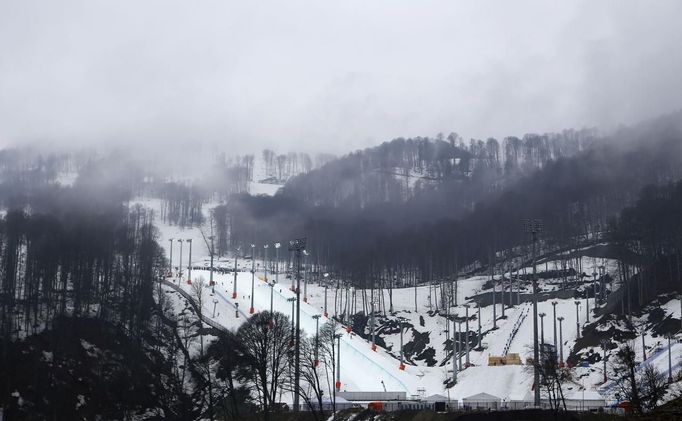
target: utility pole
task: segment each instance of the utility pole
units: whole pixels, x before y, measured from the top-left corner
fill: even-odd
[[[300,394],[300,306],[301,302],[300,297],[301,265],[303,252],[306,246],[306,238],[302,238],[290,241],[289,251],[290,250],[295,252],[296,264],[295,274],[296,282],[296,288],[295,292],[296,296],[296,320],[295,343],[295,360],[294,383],[294,411],[300,411],[300,406],[299,402]],[[340,338],[339,340],[339,360],[340,358]],[[340,372],[340,361],[336,361],[339,366],[339,374]],[[340,386],[340,380],[338,380],[336,384]]]
[[[265,282],[268,282],[268,250],[269,246],[270,245],[266,244],[262,247],[264,247],[264,278]]]
[[[492,295],[493,325],[493,330],[497,329],[496,318],[497,320],[496,313],[496,288],[494,276],[494,267],[493,269],[494,261],[494,257],[493,252],[491,252],[490,259],[490,279],[492,283],[493,289]]]
[[[307,281],[308,277],[307,264],[307,258],[308,254],[307,250],[303,250],[303,277],[304,291],[303,302],[307,303],[308,302],[307,295]]]
[[[340,375],[340,341],[342,334],[335,334],[335,338],[337,339],[337,378],[335,386],[336,386],[336,390],[340,391],[342,383],[341,384]],[[298,389],[298,382],[294,388]]]
[[[586,306],[586,325],[590,323],[589,310],[589,287],[587,287],[585,288],[586,298],[585,302]]]
[[[580,337],[580,332],[579,313],[579,308],[580,302],[576,300],[574,303],[576,307],[576,330],[577,334],[576,339],[579,339]]]
[[[606,354],[607,346],[609,342],[607,339],[602,339],[601,342],[602,347],[603,351],[603,383],[605,384],[607,381],[607,373]]]
[[[325,281],[324,289],[325,293],[324,298],[324,317],[328,317],[327,304],[328,281],[328,278],[329,274],[327,273],[323,274]]]
[[[320,314],[316,314],[311,317],[315,319],[316,325],[315,345],[314,356],[314,367],[317,367],[319,364],[319,350],[318,352],[319,344],[319,320],[321,316]]]
[[[275,283],[278,283],[279,267],[279,250],[281,246],[281,243],[277,242],[273,245],[275,246],[276,254],[275,276]]]
[[[562,327],[562,323],[564,319],[565,318],[560,316],[556,319],[559,321],[559,360],[560,366],[563,366],[564,359],[563,358],[563,348]]]
[[[553,335],[554,349],[556,353],[557,351],[557,322],[556,309],[556,305],[558,304],[557,300],[552,302],[553,310]]]
[[[375,303],[375,299],[372,295],[370,303],[371,314],[370,317],[370,323],[371,337],[372,341],[371,346],[372,351],[376,352],[375,331],[375,314],[374,307]]]
[[[214,273],[214,236],[212,235],[208,238],[211,240],[210,255],[210,277],[209,282],[212,287],[212,293],[215,294],[215,283],[213,275]]]
[[[462,349],[461,340],[461,335],[463,331],[462,326],[462,322],[460,319],[458,322],[458,330],[459,328],[458,335],[457,345],[458,359],[458,365],[461,370],[463,366],[462,361],[462,356],[461,347]]]
[[[249,309],[250,314],[251,314],[255,313],[254,302],[254,298],[255,276],[255,258],[256,260],[255,251],[255,244],[251,244],[251,254],[252,266],[251,270],[252,278],[251,286],[250,305],[250,311]]]
[[[458,369],[457,364],[457,339],[455,333],[457,330],[457,323],[456,319],[457,315],[455,313],[455,317],[453,319],[453,327],[452,344],[453,358],[452,356],[453,374],[453,383],[456,384],[457,382],[457,373]]]
[[[404,371],[405,367],[404,361],[403,342],[403,338],[404,322],[402,318],[399,319],[400,329],[400,362],[399,369]]]
[[[192,282],[191,274],[192,268],[192,239],[186,239],[185,241],[189,243],[189,252],[188,271],[188,280],[187,278],[188,284]]]
[[[541,220],[537,219],[529,219],[525,221],[525,231],[531,234],[532,240],[532,256],[533,270],[532,274],[533,294],[533,334],[534,356],[534,403],[538,408],[540,405],[540,387],[539,358],[538,333],[537,319],[538,315],[537,310],[537,294],[536,259],[536,248],[537,236],[543,229],[543,224]]]
[[[667,336],[668,342],[668,383],[672,383],[673,379],[672,374],[671,351],[671,340],[672,334],[668,334]]]
[[[183,281],[182,280],[182,272],[183,274],[182,265],[183,245],[183,239],[179,239],[177,240],[180,244],[180,250],[179,269],[179,282]]]
[[[234,276],[233,291],[232,298],[235,299],[237,298],[237,262],[238,256],[240,249],[239,245],[235,250],[234,269]]]
[[[295,297],[291,297],[286,300],[291,303],[291,330],[292,342],[295,335],[295,305],[296,299]]]
[[[478,331],[478,350],[482,350],[482,345],[481,326],[481,309],[480,304],[481,303],[477,304],[477,311]]]
[[[469,343],[469,309],[470,305],[469,304],[465,304],[464,306],[466,311],[465,316],[466,317],[465,324],[465,330],[466,328],[465,337],[465,350],[466,354],[465,363],[467,368],[470,364]]]
[[[502,313],[501,317],[505,320],[505,279],[504,268],[504,264],[502,264],[501,267],[501,273],[502,271],[501,280],[501,295]]]
[[[173,243],[174,239],[172,238],[169,239],[170,245],[169,265],[169,273],[168,277],[172,277],[173,275],[173,267],[172,263],[173,255]]]

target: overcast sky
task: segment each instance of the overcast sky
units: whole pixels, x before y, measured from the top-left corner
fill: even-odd
[[[344,152],[394,138],[456,131],[464,138],[514,135],[596,125],[607,128],[682,108],[682,1],[452,1],[400,0],[154,1],[61,1],[1,0],[0,5],[0,146],[39,140],[61,144],[162,143],[185,144],[199,140],[257,153],[260,148]]]

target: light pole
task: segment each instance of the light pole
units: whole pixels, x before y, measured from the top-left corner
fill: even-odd
[[[509,295],[508,293],[509,301],[509,308],[513,308],[513,291],[512,274],[513,266],[511,262],[508,264],[509,276]]]
[[[219,299],[215,298],[213,300],[214,307],[213,308],[213,313],[212,318],[215,318],[216,304],[217,306],[218,300]]]
[[[557,322],[556,309],[556,305],[558,304],[557,300],[552,302],[553,310],[553,335],[554,349],[556,353],[557,351]]]
[[[466,354],[465,363],[467,368],[470,364],[469,345],[469,309],[470,305],[468,304],[464,304],[465,310],[465,318],[466,316],[465,324],[465,350]]]
[[[539,315],[541,324],[541,344],[544,345],[544,317],[547,315],[543,312],[542,311]]]
[[[179,268],[179,282],[183,281],[182,280],[182,272],[183,274],[182,265],[183,245],[183,239],[179,239],[177,240],[180,244],[180,249]]]
[[[294,334],[295,328],[295,305],[296,299],[295,297],[291,297],[286,300],[291,303],[291,327],[292,343],[293,341]],[[293,345],[293,344],[294,343],[290,344]]]
[[[321,316],[322,315],[316,314],[311,317],[315,319],[316,325],[315,345],[314,356],[314,367],[317,367],[319,364],[319,350],[318,352],[319,344],[319,320]]]
[[[477,312],[478,332],[478,351],[482,350],[482,346],[481,325],[481,309],[480,304],[481,303],[477,304]]]
[[[671,339],[672,335],[668,333],[667,337],[668,341],[668,383],[672,383],[673,380],[672,375],[671,351]]]
[[[502,272],[500,281],[501,287],[501,316],[504,320],[505,316],[505,280],[504,265],[501,265],[501,272]]]
[[[461,370],[463,366],[462,363],[461,341],[462,331],[463,331],[462,326],[462,321],[460,320],[456,323],[458,323],[458,330],[457,335],[458,339],[457,342],[458,360],[458,364]]]
[[[273,316],[273,305],[274,287],[275,283],[271,281],[267,283],[270,287],[270,311],[271,319]]]
[[[277,242],[274,245],[276,253],[276,257],[275,274],[275,283],[278,283],[279,267],[279,250],[281,246],[281,243]]]
[[[255,244],[251,244],[251,254],[252,266],[251,270],[252,278],[251,286],[250,307],[250,311],[249,309],[250,314],[251,314],[255,313],[254,302],[254,298],[255,276]]]
[[[215,294],[215,283],[213,275],[214,273],[214,257],[215,253],[214,244],[214,236],[212,235],[207,238],[211,240],[210,251],[209,249],[210,255],[210,278],[209,282],[212,287],[212,294]]]
[[[538,333],[537,318],[537,288],[536,265],[536,250],[537,234],[543,230],[543,224],[541,220],[537,219],[529,219],[525,221],[525,231],[530,233],[532,238],[532,256],[533,270],[532,274],[533,294],[533,336],[534,358],[534,403],[538,408],[540,405],[540,375],[538,367],[539,361]]]
[[[232,298],[235,299],[237,298],[237,262],[238,256],[240,249],[239,245],[235,250],[234,269],[234,274],[233,291]]]
[[[492,253],[491,252],[490,271],[490,279],[492,283],[493,290],[492,294],[493,326],[493,330],[497,329],[496,318],[497,320],[496,313],[496,286],[494,276],[494,257]]]
[[[187,280],[188,284],[191,284],[192,280],[191,276],[192,266],[192,239],[186,239],[185,241],[189,243],[189,252],[188,271],[188,276]]]
[[[590,323],[589,306],[589,286],[585,288],[586,296],[585,305],[586,303],[586,325]]]
[[[308,276],[307,267],[307,258],[308,254],[307,250],[303,250],[303,275],[304,291],[304,295],[303,300],[306,304],[308,302],[307,295],[307,280]]]
[[[173,253],[173,243],[174,239],[172,238],[169,239],[170,245],[169,265],[169,272],[168,277],[172,277],[173,275],[173,267],[172,263]]]
[[[574,303],[576,307],[576,339],[579,339],[580,337],[580,332],[579,313],[579,308],[580,302],[576,300]]]
[[[329,273],[324,273],[324,277],[325,281],[324,289],[325,293],[324,298],[324,317],[328,317],[327,306],[327,299],[328,285],[328,281]]]
[[[602,347],[603,351],[603,383],[605,384],[607,381],[607,377],[606,354],[607,346],[609,342],[607,339],[602,339],[601,342]]]
[[[340,389],[342,384],[340,378],[340,341],[342,334],[335,334],[335,338],[337,339],[337,378],[335,386],[336,386],[336,390],[340,391]]]
[[[453,371],[453,383],[457,384],[457,374],[458,370],[457,363],[457,339],[455,333],[457,330],[457,323],[456,319],[457,315],[455,314],[453,321],[452,347],[453,355],[452,359]]]
[[[300,395],[300,305],[301,301],[300,298],[301,264],[303,252],[306,246],[306,238],[302,238],[291,241],[289,249],[295,251],[296,263],[295,277],[296,279],[296,320],[295,343],[295,354],[294,391],[294,411],[299,411],[300,409],[299,401]],[[339,359],[340,357],[340,349],[339,351]]]
[[[563,346],[562,327],[562,323],[565,317],[561,317],[561,316],[556,319],[559,321],[559,350],[560,366],[563,366],[563,361],[564,363],[563,356]]]
[[[370,321],[371,336],[372,342],[371,347],[372,351],[376,352],[375,331],[375,316],[374,311],[375,299],[373,296],[370,303],[371,318]]]
[[[400,328],[400,362],[399,369],[404,371],[405,367],[404,361],[403,342],[403,338],[404,322],[402,318],[399,320]]]
[[[269,246],[270,245],[266,244],[262,247],[264,247],[264,263],[263,261],[264,267],[264,278],[265,282],[268,282],[268,276],[267,278],[268,272],[268,250]]]

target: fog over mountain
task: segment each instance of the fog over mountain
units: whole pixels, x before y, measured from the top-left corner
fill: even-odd
[[[462,136],[482,138],[595,126],[606,129],[682,108],[682,65],[681,2],[588,1],[556,2],[345,1],[341,2],[288,1],[221,1],[191,2],[163,1],[34,1],[10,0],[0,3],[0,146],[40,142],[62,146],[105,145],[187,146],[200,142],[226,146],[240,153],[266,147],[342,153],[400,136],[432,135],[455,130]]]

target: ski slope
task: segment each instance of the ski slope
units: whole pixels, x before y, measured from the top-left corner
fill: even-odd
[[[383,389],[382,380],[388,391],[404,391],[409,395],[416,394],[415,379],[409,368],[405,371],[398,370],[398,362],[382,350],[372,351],[369,343],[353,334],[349,334],[345,329],[339,329],[338,333],[342,334],[341,341],[341,374],[342,390],[378,391]],[[204,278],[206,283],[203,302],[203,312],[206,317],[210,317],[216,322],[230,329],[235,329],[250,316],[252,274],[247,272],[239,272],[237,278],[237,298],[232,300],[234,274],[214,274],[215,294],[211,293],[212,288],[208,286],[209,270],[196,270],[191,276],[196,280],[200,277]],[[315,335],[316,325],[313,315],[320,315],[320,326],[329,320],[319,311],[301,300],[301,315],[300,319],[301,329],[310,336]],[[271,287],[258,276],[254,278],[254,307],[256,312],[270,310]],[[279,283],[272,291],[273,310],[291,316],[291,303],[286,300],[296,295],[285,286]],[[188,293],[195,294],[192,287],[185,281],[178,284]],[[237,307],[239,312],[239,318],[234,314]],[[215,317],[212,317],[215,303]]]

